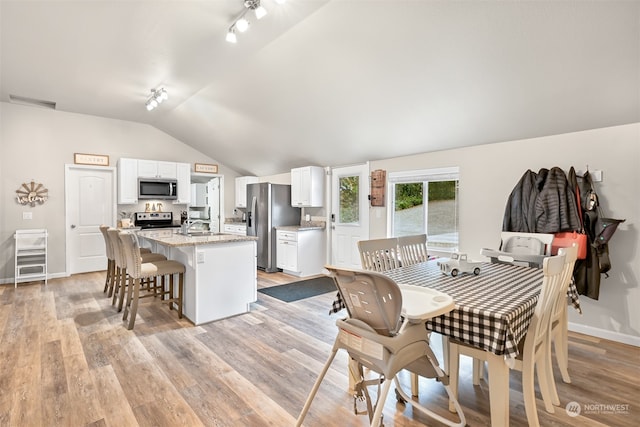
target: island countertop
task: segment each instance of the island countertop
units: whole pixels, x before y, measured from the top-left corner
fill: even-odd
[[[245,236],[230,234],[226,234],[222,233],[202,236],[187,236],[177,233],[173,230],[143,230],[137,232],[138,236],[157,243],[171,247],[192,246],[229,243],[233,242],[254,241],[259,239],[255,236]]]

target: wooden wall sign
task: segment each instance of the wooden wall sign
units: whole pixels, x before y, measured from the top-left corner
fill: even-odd
[[[88,154],[80,153],[74,153],[74,164],[90,165],[105,166],[109,166],[109,155]]]
[[[28,184],[24,182],[16,192],[16,201],[22,205],[26,205],[28,204],[33,207],[37,204],[42,204],[47,201],[48,197],[48,191],[43,184],[32,181]]]
[[[208,173],[217,174],[218,172],[218,165],[214,164],[207,164],[195,163],[194,168],[194,172],[204,173]]]
[[[371,206],[385,206],[385,194],[386,170],[375,170],[371,172],[371,191],[370,202]]]

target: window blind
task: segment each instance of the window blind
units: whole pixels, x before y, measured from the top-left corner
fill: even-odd
[[[459,177],[459,167],[451,167],[447,168],[440,168],[419,170],[396,172],[392,172],[388,174],[387,179],[388,183],[392,184],[399,183],[419,182],[430,181],[446,181],[457,180]]]

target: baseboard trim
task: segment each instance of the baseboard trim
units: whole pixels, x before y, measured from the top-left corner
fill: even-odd
[[[576,332],[592,336],[638,347],[640,347],[640,337],[620,333],[584,325],[569,322],[568,327],[570,331]]]
[[[58,273],[49,273],[47,279],[49,280],[57,278],[62,278],[69,277],[69,275],[65,272],[60,272]],[[5,284],[12,284],[12,286],[15,282],[15,278],[13,277],[9,277],[11,278],[0,279],[0,285]],[[22,283],[29,283],[27,282],[20,282],[19,285]]]

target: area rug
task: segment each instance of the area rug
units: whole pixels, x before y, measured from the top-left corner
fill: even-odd
[[[330,292],[336,292],[337,290],[332,278],[324,276],[313,278],[271,287],[258,289],[258,291],[265,294],[286,302],[291,302],[311,297]]]

